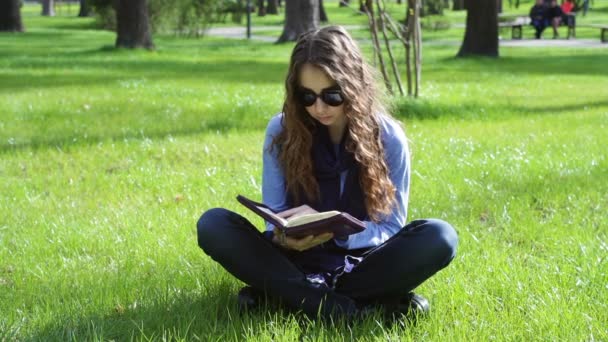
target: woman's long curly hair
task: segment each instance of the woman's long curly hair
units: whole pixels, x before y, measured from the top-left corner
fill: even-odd
[[[331,26],[306,33],[299,38],[293,50],[286,80],[286,98],[284,106],[283,131],[274,140],[271,148],[280,147],[279,159],[285,174],[287,190],[299,205],[304,194],[309,201],[318,200],[320,193],[319,185],[315,178],[311,153],[315,122],[297,98],[297,93],[299,86],[299,73],[302,66],[308,63],[323,70],[341,89],[345,100],[343,109],[348,123],[345,149],[352,153],[361,170],[359,182],[365,196],[365,207],[370,218],[376,221],[380,219],[382,214],[387,214],[391,211],[395,198],[395,188],[389,177],[389,172],[384,159],[384,149],[380,138],[379,115],[385,110],[379,101],[374,76],[371,69],[363,59],[360,49],[346,30],[338,26]]]

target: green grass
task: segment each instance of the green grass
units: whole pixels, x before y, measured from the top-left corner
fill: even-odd
[[[379,325],[371,318],[348,329],[331,327],[282,312],[242,315],[236,309],[235,293],[242,285],[201,252],[196,243],[195,222],[202,211],[219,205],[243,213],[260,227],[261,221],[244,211],[234,198],[239,193],[260,199],[261,145],[266,121],[281,108],[283,79],[291,46],[233,40],[154,37],[157,52],[113,50],[114,34],[90,29],[91,20],[66,17],[42,18],[33,12],[25,16],[26,34],[0,34],[0,317],[0,340],[123,340],[127,339],[328,341],[343,340],[477,340],[608,340],[608,267],[607,252],[608,162],[606,155],[608,116],[608,49],[501,48],[501,59],[454,59],[459,40],[425,46],[422,91],[420,100],[396,99],[394,115],[404,123],[413,151],[413,174],[409,218],[436,217],[451,221],[460,233],[460,248],[454,263],[417,289],[432,302],[432,315],[416,324]]]

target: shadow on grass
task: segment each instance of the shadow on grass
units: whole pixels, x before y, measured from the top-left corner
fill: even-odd
[[[157,304],[126,307],[118,305],[104,314],[96,314],[77,317],[71,316],[56,320],[26,338],[30,340],[42,341],[55,340],[59,341],[72,340],[184,340],[215,341],[247,340],[251,338],[271,338],[278,333],[291,333],[293,336],[283,336],[283,339],[301,339],[305,336],[317,335],[335,337],[336,341],[354,335],[371,337],[373,329],[380,328],[367,329],[371,324],[369,320],[362,320],[350,327],[343,323],[335,325],[317,320],[311,320],[300,312],[294,312],[284,307],[270,305],[247,313],[238,309],[234,299],[236,295],[223,289],[232,287],[227,286],[215,293],[195,298],[183,296],[177,299],[159,299]]]
[[[515,74],[552,76],[559,75],[587,75],[600,76],[604,75],[608,76],[608,54],[604,52],[600,48],[599,52],[580,54],[554,55],[548,55],[540,50],[537,56],[525,55],[527,56],[503,56],[499,58],[471,57],[465,58],[449,57],[440,59],[440,69],[458,70],[461,72],[479,73],[478,72],[510,75]],[[567,46],[563,49],[570,49]]]
[[[202,125],[183,126],[176,128],[168,127],[164,129],[150,129],[145,131],[135,128],[125,133],[117,132],[113,134],[89,134],[85,137],[81,134],[75,134],[68,132],[64,135],[57,137],[33,136],[29,142],[18,143],[3,141],[0,144],[0,154],[25,149],[30,149],[34,151],[52,148],[66,148],[72,146],[92,145],[104,141],[118,141],[128,139],[140,140],[147,139],[153,140],[166,138],[170,136],[174,137],[187,136],[206,133],[216,133],[227,132],[233,130],[238,130],[241,132],[256,129],[262,130],[266,122],[257,127],[253,127],[240,120],[218,116],[207,121]]]
[[[591,102],[584,102],[565,105],[560,105],[530,106],[498,104],[494,105],[490,104],[481,104],[470,102],[455,104],[432,103],[428,100],[405,99],[396,102],[393,107],[393,115],[398,118],[403,119],[435,120],[441,118],[457,118],[475,120],[493,119],[507,117],[542,115],[557,115],[564,113],[604,107],[608,107],[608,100],[602,100]]]
[[[138,339],[155,340],[194,339],[204,341],[214,340],[219,341],[229,340],[235,336],[243,336],[248,330],[257,331],[263,329],[264,319],[254,319],[238,313],[235,305],[228,299],[231,294],[227,293],[220,293],[216,296],[204,296],[194,299],[183,296],[168,303],[169,299],[157,299],[158,303],[147,305],[125,307],[117,305],[104,314],[96,314],[78,317],[70,316],[63,320],[58,319],[33,334],[28,339],[43,341],[52,340],[62,341],[69,340],[121,340]]]
[[[198,61],[188,62],[172,60],[96,61],[81,60],[77,62],[71,62],[66,60],[54,61],[39,60],[25,60],[13,63],[12,69],[24,69],[24,73],[9,75],[4,75],[0,88],[0,92],[10,92],[43,88],[57,88],[67,86],[92,86],[98,84],[106,85],[110,82],[132,78],[148,78],[158,80],[166,79],[171,80],[200,77],[201,82],[216,81],[226,83],[241,83],[245,82],[254,84],[279,83],[286,71],[286,65],[282,63],[247,61]],[[37,69],[42,71],[67,69],[71,72],[79,69],[87,73],[74,75],[64,74],[60,76],[48,75],[31,75],[32,69]]]

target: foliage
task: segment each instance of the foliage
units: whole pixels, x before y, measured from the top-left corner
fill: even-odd
[[[422,3],[423,8],[421,12],[421,14],[428,15],[442,15],[444,10],[445,2],[444,0],[423,0]]]
[[[148,0],[148,8],[150,23],[154,32],[164,32],[169,31],[181,35],[193,35],[197,36],[203,33],[212,23],[221,22],[225,22],[227,15],[231,15],[231,20],[237,23],[241,22],[242,15],[245,11],[245,6],[242,0]],[[113,0],[91,0],[91,5],[95,10],[97,22],[100,28],[112,30],[116,29],[116,18]]]

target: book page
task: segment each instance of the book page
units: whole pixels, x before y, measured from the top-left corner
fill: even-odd
[[[282,225],[285,226],[288,224],[288,221],[276,215],[275,213],[268,209],[264,207],[256,206],[258,209],[264,212],[278,221],[281,222]]]
[[[323,212],[298,216],[287,220],[287,224],[285,224],[285,227],[292,227],[312,222],[328,218],[340,214],[340,211],[326,211],[328,212]]]

